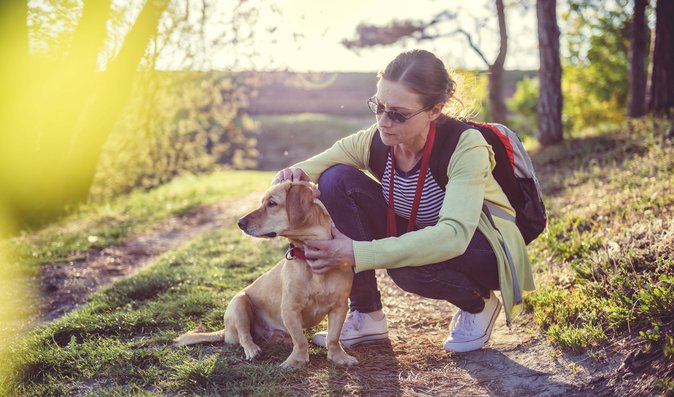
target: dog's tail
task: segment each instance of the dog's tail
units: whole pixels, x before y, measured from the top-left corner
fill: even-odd
[[[200,323],[197,329],[186,333],[174,339],[174,346],[183,346],[195,344],[200,343],[205,343],[224,342],[225,333],[224,329],[219,331],[206,333],[202,332],[204,327]]]

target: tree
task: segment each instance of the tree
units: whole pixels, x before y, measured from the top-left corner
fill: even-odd
[[[653,51],[653,56],[651,78],[651,89],[648,104],[648,108],[649,112],[664,115],[669,115],[674,105],[674,23],[674,1],[668,0],[658,0],[656,4],[656,17],[655,40]]]
[[[92,181],[98,180],[107,188],[118,183],[125,188],[154,186],[144,177],[151,174],[153,185],[164,182],[184,170],[202,170],[225,157],[241,159],[243,150],[252,153],[250,139],[244,136],[238,109],[244,101],[241,86],[248,83],[250,75],[227,73],[173,73],[156,71],[156,63],[164,53],[177,61],[170,68],[206,70],[215,50],[227,50],[237,59],[249,59],[246,44],[251,30],[240,29],[242,24],[249,24],[259,10],[257,5],[242,5],[244,1],[231,3],[231,10],[213,14],[210,7],[216,1],[154,0],[127,2],[107,0],[50,0],[30,2],[15,0],[0,5],[0,57],[11,62],[0,63],[1,104],[0,109],[0,213],[13,214],[14,223],[22,227],[39,225],[62,215],[67,209],[92,197]],[[203,29],[207,19],[217,20],[219,32]],[[109,197],[109,192],[95,192],[102,197]],[[204,151],[214,159],[205,159]],[[232,21],[222,17],[229,13]],[[130,121],[121,127],[121,120]],[[126,135],[120,138],[119,129]]]
[[[630,53],[629,98],[628,117],[635,118],[642,117],[646,112],[646,66],[648,39],[648,29],[646,21],[646,8],[648,4],[648,0],[634,0],[633,12],[630,36]]]
[[[562,127],[562,113],[561,70],[559,47],[559,30],[557,21],[555,0],[537,0],[537,9],[540,63],[539,76],[539,98],[538,103],[539,133],[538,138],[542,145],[548,145],[560,142],[563,138]]]
[[[101,148],[126,100],[131,90],[136,69],[152,36],[156,33],[160,17],[168,5],[168,0],[150,0],[145,3],[115,56],[108,61],[104,71],[98,71],[99,54],[104,42],[110,5],[109,1],[85,1],[75,30],[63,56],[29,55],[29,37],[26,25],[28,9],[24,7],[21,11],[3,15],[14,31],[2,36],[7,40],[1,50],[3,59],[17,60],[17,63],[6,63],[1,75],[2,83],[12,83],[12,89],[12,105],[0,117],[0,127],[3,133],[0,144],[0,184],[5,205],[18,216],[21,222],[38,223],[63,212],[65,207],[85,199],[94,176]]]
[[[343,45],[352,49],[364,48],[379,45],[390,45],[404,39],[409,38],[419,41],[436,39],[459,34],[465,37],[469,46],[480,58],[486,65],[488,72],[488,102],[491,121],[506,124],[507,118],[507,109],[503,94],[504,65],[507,53],[507,46],[508,42],[504,6],[503,0],[495,0],[496,11],[499,35],[499,50],[494,62],[489,62],[486,56],[469,32],[459,27],[446,32],[431,30],[440,24],[447,22],[453,22],[457,20],[457,14],[445,11],[437,15],[429,22],[405,20],[401,21],[394,21],[384,26],[379,26],[368,24],[361,24],[357,27],[355,39],[346,39],[342,41]]]
[[[584,128],[601,123],[622,123],[627,115],[629,63],[629,27],[631,16],[628,0],[567,0],[568,12],[563,15],[566,27],[563,38],[566,43],[568,54],[564,59],[562,88],[564,96],[563,110],[565,134],[569,135]]]

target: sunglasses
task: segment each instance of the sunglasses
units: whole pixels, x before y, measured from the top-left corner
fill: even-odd
[[[381,116],[384,112],[394,123],[403,123],[415,116],[423,112],[433,107],[431,106],[425,107],[417,112],[407,116],[395,110],[386,110],[384,106],[380,103],[376,97],[372,97],[367,101],[369,109],[376,115]]]

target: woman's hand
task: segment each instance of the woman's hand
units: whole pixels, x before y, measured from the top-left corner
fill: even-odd
[[[297,168],[293,170],[289,168],[285,168],[277,173],[277,174],[272,181],[272,185],[280,183],[287,180],[294,181],[311,181],[310,177],[301,169]]]
[[[344,266],[353,267],[355,263],[352,240],[343,234],[333,225],[332,230],[333,239],[329,240],[309,240],[305,241],[305,255],[308,263],[314,273],[321,274],[325,273],[335,268]]]

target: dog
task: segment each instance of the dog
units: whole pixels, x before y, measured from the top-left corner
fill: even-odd
[[[241,345],[248,360],[255,358],[262,350],[253,339],[269,339],[278,335],[289,335],[293,344],[293,351],[280,366],[285,368],[301,366],[309,361],[308,342],[302,330],[316,325],[328,315],[327,358],[336,364],[348,366],[357,364],[357,359],[344,351],[339,341],[341,330],[348,311],[348,299],[353,279],[352,268],[346,264],[325,274],[314,274],[303,256],[304,241],[312,239],[332,239],[331,230],[332,221],[325,207],[318,199],[319,192],[312,182],[287,181],[271,187],[263,196],[260,206],[240,219],[238,225],[242,231],[253,237],[272,238],[278,236],[286,237],[293,247],[286,252],[286,257],[240,292],[231,300],[224,315],[225,329],[217,332],[203,333],[198,330],[186,333],[175,339],[175,344],[179,346],[205,342],[221,342]]]

